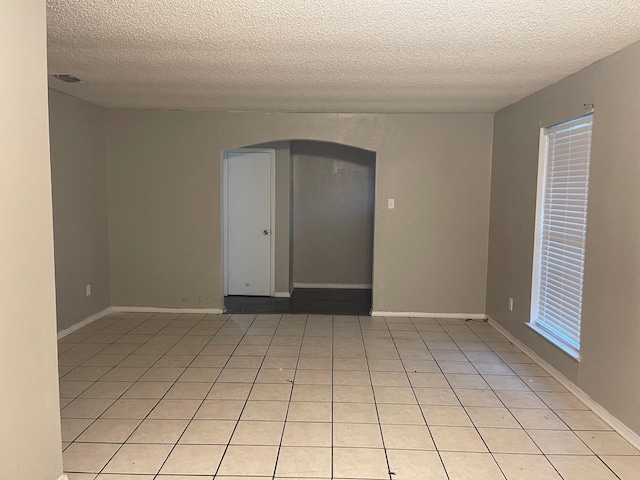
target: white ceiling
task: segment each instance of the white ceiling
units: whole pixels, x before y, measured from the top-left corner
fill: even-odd
[[[87,83],[69,85],[53,80],[51,86],[107,107],[220,110],[321,112],[493,112],[640,39],[640,0],[134,0],[48,0],[49,73],[71,73]]]

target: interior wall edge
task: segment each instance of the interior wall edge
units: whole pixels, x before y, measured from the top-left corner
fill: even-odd
[[[640,204],[640,165],[637,161],[640,143],[636,128],[640,101],[640,43],[636,43],[584,69],[497,112],[494,118],[489,255],[486,312],[497,322],[600,404],[640,435],[640,419],[637,408],[640,403],[640,371],[636,367],[640,359],[640,331],[637,320],[640,314],[640,253],[637,248],[640,231],[637,215]],[[581,316],[580,363],[526,325],[531,319],[536,217],[540,154],[540,128],[582,116],[591,110],[590,104],[595,104],[589,177],[589,191]],[[510,297],[514,302],[511,310],[508,305]]]
[[[56,480],[63,474],[56,316],[56,296],[48,104],[47,99],[47,14],[45,1],[3,0],[0,4],[0,54],[3,72],[19,72],[20,80],[12,75],[0,75],[0,135],[2,174],[0,178],[0,286],[2,334],[0,338],[0,377],[3,381],[0,414],[0,477],[4,480]]]
[[[48,92],[49,120],[49,136],[53,210],[57,328],[64,330],[107,308],[111,301],[111,290],[108,232],[108,213],[105,108],[50,88]],[[85,295],[86,287],[91,290]]]

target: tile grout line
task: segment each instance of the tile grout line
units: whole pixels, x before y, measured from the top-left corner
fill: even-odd
[[[69,446],[75,443],[103,443],[119,445],[114,454],[110,457],[102,468],[99,473],[89,473],[95,475],[103,474],[106,467],[114,458],[124,445],[129,445],[127,442],[135,433],[162,401],[167,399],[168,394],[178,382],[180,378],[193,364],[204,349],[211,345],[216,345],[211,343],[218,334],[222,328],[230,323],[232,316],[228,316],[220,325],[216,325],[217,327],[214,333],[201,336],[209,336],[209,339],[193,357],[185,367],[181,367],[182,371],[175,380],[168,382],[161,380],[139,381],[145,375],[167,356],[170,351],[178,346],[182,340],[191,336],[200,336],[198,335],[189,335],[192,331],[197,330],[199,325],[206,321],[207,315],[205,315],[194,323],[182,334],[162,334],[163,329],[169,328],[181,318],[182,314],[178,314],[176,317],[163,326],[142,343],[138,344],[133,343],[129,344],[124,342],[121,344],[128,345],[136,345],[135,349],[127,354],[114,365],[104,365],[109,368],[96,380],[88,381],[89,385],[84,389],[75,395],[72,401],[79,399],[87,390],[100,383],[105,383],[101,379],[127,359],[136,355],[147,355],[140,353],[135,353],[141,348],[148,345],[155,345],[160,346],[166,344],[160,343],[149,343],[155,335],[175,336],[179,338],[176,342],[169,344],[167,349],[152,363],[147,367],[143,367],[144,371],[139,375],[137,380],[130,382],[131,383],[116,399],[103,398],[106,400],[112,400],[109,406],[95,418],[86,418],[90,422],[81,432],[75,435],[73,440],[69,442]],[[115,418],[112,420],[133,420],[138,422],[138,424],[127,437],[123,442],[77,442],[78,439],[101,418],[103,414],[113,406],[117,401],[122,399],[134,386],[146,383],[155,383],[153,382],[171,383],[163,395],[155,398],[146,398],[149,400],[155,400],[155,403],[145,417],[141,419],[136,418],[132,419],[123,417],[122,419]],[[436,324],[442,329],[452,344],[455,344],[457,350],[463,355],[466,360],[456,360],[461,363],[469,363],[477,373],[478,377],[482,378],[488,385],[488,391],[493,393],[502,407],[513,416],[514,420],[520,428],[517,430],[524,431],[529,439],[540,451],[540,455],[536,454],[532,454],[532,456],[539,457],[544,457],[554,470],[561,476],[549,458],[551,456],[560,455],[574,457],[597,457],[600,462],[615,476],[617,476],[598,454],[595,453],[592,448],[587,445],[580,439],[589,451],[592,455],[568,454],[556,453],[545,454],[530,434],[528,430],[524,428],[521,422],[511,413],[511,409],[507,407],[504,400],[496,394],[499,390],[495,390],[488,382],[484,375],[493,376],[514,377],[525,383],[528,388],[526,392],[532,393],[546,408],[555,414],[559,410],[575,410],[572,408],[561,408],[555,409],[550,406],[549,400],[544,400],[540,393],[547,393],[547,390],[533,390],[523,378],[523,376],[534,377],[537,375],[525,375],[525,373],[519,374],[512,370],[513,375],[509,374],[505,375],[498,373],[492,373],[489,371],[484,374],[478,370],[478,364],[488,363],[477,359],[473,360],[468,355],[469,352],[484,352],[484,350],[470,350],[460,343],[471,342],[478,343],[488,347],[493,354],[497,354],[500,359],[499,363],[505,365],[510,369],[513,364],[521,364],[517,360],[509,362],[499,355],[500,352],[505,353],[512,353],[508,350],[494,350],[472,327],[467,327],[479,338],[479,342],[457,338],[456,332],[450,332],[446,330],[446,325],[454,325],[451,323],[441,324],[435,319]],[[173,444],[171,449],[167,455],[156,473],[154,478],[158,478],[161,470],[185,433],[189,426],[194,420],[197,413],[207,399],[215,385],[222,372],[228,365],[235,352],[240,347],[242,342],[247,337],[251,337],[248,333],[258,320],[259,315],[251,314],[253,318],[246,326],[244,332],[227,358],[214,380],[212,380],[207,392],[202,399],[199,406],[195,410],[190,420],[186,420],[186,424],[178,438]],[[417,406],[421,409],[422,416],[436,451],[448,478],[448,473],[434,439],[424,413],[418,399],[415,388],[408,375],[408,371],[404,362],[398,342],[406,339],[400,335],[396,338],[393,331],[400,332],[405,329],[393,330],[390,326],[385,317],[383,320],[389,337],[382,337],[378,338],[374,336],[370,340],[387,340],[387,338],[392,341],[403,369],[404,374],[409,380],[409,384],[413,393]],[[235,426],[227,443],[216,469],[217,476],[225,455],[228,449],[231,444],[231,440],[240,422],[241,417],[249,401],[250,396],[256,384],[262,384],[262,382],[258,382],[258,377],[265,364],[269,349],[273,345],[277,335],[277,330],[282,324],[284,316],[282,314],[277,322],[273,335],[271,334],[270,339],[257,371],[243,405],[242,409],[235,422]],[[334,423],[333,419],[335,399],[335,387],[333,379],[336,363],[335,350],[336,340],[342,338],[339,333],[336,335],[336,321],[334,316],[332,316],[331,328],[331,339],[331,375],[332,379],[331,386],[331,453],[332,460],[331,467],[331,472],[333,477],[333,454],[334,446]],[[366,363],[372,393],[382,441],[382,448],[384,449],[388,470],[389,468],[389,461],[386,444],[384,437],[375,391],[373,377],[373,373],[371,369],[371,359],[369,359],[366,348],[366,342],[361,320],[359,316],[354,316],[357,318],[360,337],[358,337],[362,342],[364,350],[364,359]],[[75,370],[76,368],[84,366],[89,367],[101,367],[101,365],[83,365],[112,345],[118,345],[115,343],[130,334],[135,335],[134,331],[142,327],[149,322],[153,323],[152,320],[155,315],[153,314],[147,318],[140,320],[140,323],[133,327],[126,333],[118,333],[113,335],[119,335],[111,343],[107,343],[101,348],[92,353],[89,357],[72,367],[70,370],[59,377],[61,381],[68,374]],[[480,438],[498,467],[502,472],[502,468],[498,463],[493,452],[489,449],[487,444],[479,431],[480,427],[476,426],[476,422],[472,419],[468,409],[473,407],[473,405],[466,406],[461,402],[457,392],[441,366],[439,362],[445,362],[450,360],[438,360],[431,356],[440,373],[444,378],[448,385],[449,389],[456,398],[462,409],[469,418],[477,434]],[[101,344],[84,343],[94,336],[99,335],[104,331],[122,321],[128,318],[126,315],[123,317],[116,317],[110,324],[100,328],[84,339],[77,343],[72,344],[70,348],[61,353],[61,355],[72,350],[75,347],[81,345],[99,345]],[[292,385],[284,420],[283,423],[283,430],[280,437],[280,442],[276,456],[273,475],[269,478],[275,478],[281,450],[288,417],[293,397],[293,391],[296,385]],[[305,339],[309,338],[313,338],[316,336],[307,337],[306,332],[309,326],[308,322],[305,318],[305,325],[294,369],[294,380],[298,374]],[[412,332],[416,332],[425,348],[428,353],[433,353],[427,344],[421,330],[415,324],[410,318],[410,322],[413,328]],[[566,431],[575,434],[578,430],[574,430],[560,417],[560,421],[567,427]],[[509,427],[490,427],[500,430],[511,430]],[[263,383],[266,385],[278,385],[281,383]],[[185,343],[184,346],[193,346],[198,344]],[[413,348],[409,344],[401,347],[404,348]],[[519,455],[516,453],[506,453],[506,455]],[[466,375],[464,371],[457,374]],[[351,448],[367,448],[355,446]],[[451,375],[456,374],[455,370],[454,372],[450,372]],[[534,427],[530,430],[540,430]],[[361,358],[359,357],[344,357],[347,358]],[[534,361],[530,365],[537,365]],[[555,390],[548,390],[552,394]],[[491,404],[485,408],[492,408]],[[321,335],[317,338],[326,338]],[[468,389],[464,386],[459,389]],[[95,397],[96,400],[104,397]],[[180,400],[180,397],[175,397],[176,400]],[[380,372],[385,372],[388,370],[380,370]],[[135,319],[138,321],[137,317],[130,317]],[[230,335],[230,337],[236,337],[236,335]],[[591,411],[588,407],[585,411]],[[155,443],[143,443],[150,445]],[[94,398],[88,397],[89,401]],[[528,365],[528,363],[524,363],[521,365]],[[513,391],[524,391],[515,389]],[[106,332],[105,335],[112,335]],[[408,340],[412,337],[405,337]],[[436,350],[447,351],[443,350],[436,348]],[[385,358],[381,356],[381,361]],[[72,382],[75,380],[68,380],[67,381]],[[140,399],[145,399],[145,397],[140,397]],[[223,346],[228,344],[219,344]],[[312,355],[321,355],[315,353]],[[152,356],[157,354],[148,354]],[[191,367],[195,369],[200,367]],[[112,380],[115,382],[121,380]],[[197,397],[193,400],[199,400]],[[355,402],[359,404],[364,402]],[[480,404],[478,408],[483,407]],[[521,407],[512,407],[516,409]],[[192,356],[190,354],[184,356]],[[575,409],[581,411],[583,409]],[[82,417],[78,419],[84,420]],[[386,385],[381,384],[381,387]],[[122,383],[130,381],[127,380]],[[504,390],[505,392],[511,390]],[[184,399],[191,399],[185,397]],[[494,362],[488,362],[489,364]]]
[[[442,374],[466,415],[468,416],[471,423],[478,436],[487,449],[487,451],[491,456],[504,478],[507,478],[506,473],[504,472],[502,467],[498,462],[493,453],[482,436],[475,423],[469,414],[466,408],[455,389],[452,385],[449,379],[441,369]],[[471,359],[467,356],[463,350],[461,350],[457,343],[444,328],[444,326],[436,319],[434,319],[448,337],[452,343],[454,343],[460,352],[473,367],[477,371],[479,376],[486,382],[480,373],[475,367],[475,365]],[[495,391],[487,384],[491,390],[495,396]],[[496,398],[502,402],[502,401],[496,394]],[[479,336],[478,338],[484,343],[485,343]],[[439,364],[436,359],[436,362],[440,368]],[[513,418],[519,423],[515,417]],[[468,328],[473,331],[469,326]],[[525,429],[521,426],[523,430]],[[502,404],[506,407],[506,405]]]
[[[79,434],[78,434],[70,444],[79,443],[99,443],[118,444],[120,445],[98,473],[95,475],[99,475],[106,466],[113,458],[117,453],[124,445],[126,441],[121,443],[115,442],[77,442],[77,439],[83,434],[100,419],[103,414],[108,410],[119,400],[124,396],[126,392],[130,390],[139,380],[136,380],[131,383],[131,385],[116,398],[112,401],[110,405],[93,419],[87,427]],[[151,314],[150,316],[131,328],[128,332],[120,335],[117,340],[115,340],[109,344],[105,344],[105,347],[93,355],[89,359],[96,355],[101,351],[105,349],[110,345],[114,345],[117,341],[125,336],[148,321],[150,321],[155,314]],[[104,374],[90,386],[81,393],[83,393],[94,385],[123,361],[130,356],[134,354],[135,351],[143,345],[147,343],[155,334],[146,341],[136,347],[133,351],[128,354],[117,364],[112,367]],[[121,320],[125,320],[130,317],[126,315],[119,318],[118,321],[112,323],[117,323]],[[140,375],[138,379],[148,372],[152,367],[152,366],[146,368],[145,372]],[[137,429],[144,419],[142,419],[134,430]],[[159,403],[159,399],[155,404],[150,411]],[[177,320],[179,313],[178,315],[173,321]],[[78,395],[74,400],[79,398],[79,395]],[[113,400],[109,398],[105,400]],[[85,472],[88,473],[94,473],[92,472]],[[128,368],[127,366],[122,368]],[[125,420],[124,418],[119,420]],[[157,363],[158,359],[154,364]],[[84,472],[78,472],[81,473],[86,473]],[[107,326],[105,329],[109,327]]]
[[[132,382],[130,386],[116,398],[113,400],[109,406],[94,418],[92,422],[78,435],[74,439],[70,444],[79,443],[86,443],[84,442],[76,442],[78,438],[100,419],[101,415],[103,414],[117,402],[138,380]],[[101,351],[105,349],[110,345],[116,344],[116,341],[122,338],[127,335],[136,328],[150,320],[155,314],[151,314],[148,318],[142,321],[137,325],[132,327],[129,331],[120,335],[120,337],[109,344],[106,344],[104,348]],[[120,445],[109,459],[96,475],[99,475],[104,468],[111,460],[124,444],[124,442],[120,443],[116,442],[101,442],[103,443],[116,444]],[[134,352],[130,352],[117,364],[112,367],[103,375],[97,380],[93,382],[92,386],[96,384],[99,380],[112,370]],[[125,319],[128,317],[126,316],[118,319],[121,320]],[[96,352],[92,357],[89,357],[89,359],[98,354],[100,352]],[[94,472],[78,472],[81,473],[87,473],[91,474]],[[95,442],[85,442],[88,443],[97,443]],[[145,372],[149,370],[150,366]],[[77,395],[76,399],[80,397]],[[89,387],[82,392],[86,391]],[[117,321],[112,323],[118,323]],[[140,344],[137,348],[143,344]],[[112,400],[111,398],[106,400]]]
[[[228,315],[224,314],[206,314],[198,323],[202,322],[207,315],[226,315],[226,319],[216,330],[212,335],[208,342],[203,345],[199,352],[195,354],[194,358],[189,362],[182,372],[176,379],[154,407],[145,418],[146,419],[166,396],[169,391],[178,383],[181,377],[193,363],[201,352],[205,350],[212,340],[224,326],[232,320],[232,315]],[[211,386],[197,408],[195,410],[191,419],[187,419],[186,425],[176,440],[163,461],[154,475],[154,479],[160,475],[160,472],[175,449],[187,429],[206,399],[212,387]],[[220,371],[212,381],[212,386],[213,386],[224,368],[224,365],[220,370]],[[183,338],[199,324],[196,324],[181,336]],[[172,349],[170,349],[162,355],[158,361],[164,357]],[[127,439],[131,438],[142,423],[142,422]],[[232,355],[231,353],[225,364],[225,367]]]
[[[374,387],[373,383],[373,379],[371,373],[369,361],[369,357],[366,344],[362,330],[362,325],[359,318],[359,323],[364,349],[366,365],[367,365],[367,372],[371,386],[371,390],[375,407],[378,426],[380,433],[381,440],[382,444],[382,448],[384,452],[387,469],[387,475],[390,480],[392,480],[392,472],[384,437],[380,415]],[[387,331],[389,331],[388,326],[385,319],[383,317]]]
[[[183,374],[187,367],[179,367],[183,368],[183,372],[172,382],[165,382],[167,383],[173,383],[162,396],[158,398],[148,398],[150,400],[157,400],[154,405],[143,419],[130,419],[133,420],[140,420],[138,424],[123,442],[85,442],[88,443],[100,443],[119,444],[119,447],[109,459],[98,474],[99,475],[113,458],[120,450],[123,446],[127,444],[127,440],[133,435],[144,421],[148,419],[148,417],[151,413],[164,398],[170,389],[177,383],[179,378]],[[172,345],[150,366],[141,368],[146,368],[145,372],[140,375],[136,381],[132,382],[132,385],[128,388],[113,402],[111,406],[118,400],[122,398],[132,387],[140,381],[139,379],[164,357],[165,357],[170,350],[175,347],[179,340],[170,345]],[[144,345],[147,345],[153,336],[160,334],[161,331],[169,325],[177,321],[182,314],[177,314],[176,318],[172,319],[167,325],[165,325],[154,334],[145,342],[141,344],[133,351],[127,355],[123,361],[133,355],[135,355],[135,351]],[[189,332],[198,326],[207,316],[205,313],[202,318],[191,327],[186,332],[181,335],[174,335],[183,338],[187,336]],[[152,314],[151,316],[130,330],[129,333],[142,325],[148,321],[152,321],[152,319],[156,314]],[[215,333],[211,335],[213,338],[224,324],[226,324],[229,319],[228,316],[223,323],[217,328]],[[200,350],[201,352],[208,345],[208,341]],[[194,361],[198,354],[196,354],[189,364],[189,365]],[[101,414],[95,419],[93,423],[100,419]],[[129,420],[125,418],[120,419],[113,419],[116,420]],[[164,344],[156,344],[160,346]],[[138,398],[141,399],[147,399],[145,398]],[[141,383],[145,383],[143,380]],[[152,381],[148,383],[154,383]],[[125,368],[130,368],[128,367],[122,367]],[[134,368],[138,367],[130,367]]]
[[[503,453],[503,455],[531,455],[540,456],[544,457],[561,479],[563,478],[561,474],[550,460],[548,457],[548,454],[545,454],[540,446],[530,434],[528,430],[522,424],[512,412],[511,414],[511,410],[497,394],[495,389],[488,384],[481,373],[478,373],[488,385],[496,397],[518,424],[520,428],[525,434],[540,451],[540,455],[535,454],[531,454]],[[533,390],[527,385],[528,389],[530,389],[526,391],[532,393],[551,411],[562,421],[570,432],[574,432],[568,424],[554,412],[556,411],[550,407],[538,394],[539,392]],[[514,372],[514,376],[516,377],[526,384],[519,374],[512,370],[510,365],[495,351],[481,338],[479,337],[482,342],[485,345],[495,354],[500,358],[500,359],[510,370]],[[487,447],[489,452],[500,469],[505,477],[506,479],[506,474],[500,465],[497,461],[494,454],[488,446],[480,433],[478,429],[475,425],[475,423],[472,418],[471,421],[475,428],[478,434]],[[467,355],[465,351],[461,350],[464,356],[473,364],[473,362]],[[589,450],[592,454],[596,455],[591,448],[579,439]],[[484,324],[489,325],[485,320],[481,323],[475,323],[473,324],[480,325]],[[464,409],[468,414],[466,406],[462,405]],[[605,462],[601,460],[600,461],[606,466]],[[452,337],[452,341],[457,344]],[[454,389],[454,394],[457,396]],[[492,427],[495,428],[501,428],[499,427]],[[513,345],[510,341],[509,343]]]
[[[239,348],[242,342],[247,336],[247,334],[258,316],[258,314],[248,314],[253,315],[253,319],[248,324],[245,331],[232,351],[217,377],[211,383],[211,385],[200,404],[187,424],[185,429],[176,441],[173,448],[159,469],[156,475],[159,475],[167,461],[179,443],[191,423],[195,418],[207,399],[218,379],[226,367],[233,356],[234,352]],[[233,429],[225,446],[219,462],[213,475],[215,477],[220,467],[230,445],[233,436],[238,426],[241,417],[247,404],[257,376],[259,372],[260,367],[258,367],[251,388],[250,388],[243,406],[239,413]],[[233,321],[233,313],[228,317],[228,321]],[[264,363],[264,355],[260,366]],[[229,322],[225,322],[221,329]]]
[[[304,321],[305,325],[297,357],[296,364],[293,377],[291,380],[291,390],[283,423],[283,427],[274,464],[273,473],[270,479],[274,479],[276,475],[280,454],[282,447],[282,443],[287,425],[287,420],[290,408],[293,395],[299,362],[302,348],[304,341],[306,328],[308,324],[308,315],[306,315]],[[285,314],[283,314],[281,318],[283,318]]]
[[[480,432],[476,424],[469,414],[466,407],[459,398],[458,394],[451,384],[449,380],[443,372],[445,379],[449,384],[453,392],[469,419],[478,436],[486,447],[488,452],[503,476],[506,480],[508,478],[506,473],[496,458],[494,452],[492,452],[484,438]],[[447,331],[443,328],[445,332],[449,337],[453,343],[455,343],[462,354],[474,367],[478,373],[478,374],[489,387],[491,391],[509,413],[513,416],[515,421],[520,425],[521,429],[526,432],[524,428],[506,406],[500,397],[496,394],[494,389],[488,384],[480,372],[475,368],[475,364],[473,362],[467,355],[458,345],[456,341],[451,337]],[[486,342],[480,337],[478,337],[485,346]],[[470,326],[469,328],[473,333],[477,335]],[[464,325],[468,325],[466,321]]]
[[[335,384],[334,380],[335,368],[335,316],[332,316],[332,330],[331,345],[332,349],[331,356],[331,405],[330,411],[331,415],[330,440],[330,449],[331,457],[330,478],[334,478],[335,474],[334,469],[334,450],[335,446],[334,441],[335,429],[334,425],[335,423],[334,419],[335,411]]]
[[[390,329],[389,329],[391,341],[392,341],[401,361],[405,375],[410,386],[418,407],[424,420],[427,431],[428,431],[435,450],[437,454],[444,472],[447,479],[450,479],[449,473],[436,443],[434,437],[416,393],[403,361],[394,336]],[[423,343],[427,351],[440,370],[443,376],[444,376],[437,362],[431,353],[431,351],[424,340],[414,323],[412,319],[408,319]],[[386,324],[387,322],[386,317],[383,317]]]
[[[189,364],[184,368],[182,373],[173,381],[171,386],[167,390],[155,403],[154,405],[144,417],[140,421],[137,426],[127,437],[120,445],[118,449],[114,453],[105,464],[98,473],[100,476],[104,471],[104,470],[118,453],[126,444],[127,446],[127,441],[132,437],[143,422],[147,420],[149,416],[155,409],[165,397],[168,392],[178,381],[180,377],[186,370],[191,363],[195,360],[196,354]],[[118,399],[122,399],[123,395],[125,395],[134,385],[138,383],[143,376],[153,368],[153,366],[161,360],[176,344],[180,342],[180,340],[178,340],[164,353],[149,367],[147,369],[143,374],[138,377],[138,380],[134,381],[132,385],[124,392],[122,394]],[[177,314],[176,318],[171,321],[156,333],[152,335],[152,337],[145,342],[139,346],[125,358],[127,358],[131,355],[134,355],[134,352],[143,345],[146,345],[151,338],[156,335],[160,334],[159,332],[175,321],[179,319],[182,314]],[[185,334],[181,335],[175,335],[183,338],[187,335],[189,331],[193,330],[197,324],[188,330]],[[222,326],[228,322],[229,316],[225,321],[212,336],[212,339]],[[175,447],[175,443],[169,452],[169,453],[162,464],[163,466],[168,457],[171,453]],[[154,316],[158,315],[157,313],[151,315],[144,323],[153,319]],[[208,343],[203,345],[200,351],[204,349]],[[199,323],[207,316],[205,314],[201,320],[200,318]],[[154,476],[158,474],[159,469]],[[149,400],[156,400],[155,398]],[[188,424],[184,427],[187,428]],[[98,419],[101,417],[99,415]],[[133,420],[138,420],[137,418]]]
[[[64,377],[75,370],[77,368],[81,366],[96,355],[98,354],[109,346],[115,343],[115,339],[113,342],[107,344],[101,349],[96,352],[84,361],[76,365],[63,375],[58,377],[58,382],[65,381]],[[77,394],[69,403],[60,409],[60,414],[62,414],[62,410],[71,403],[77,399],[84,393],[98,382],[100,378],[105,375],[121,362],[119,362],[114,365],[104,374],[96,380],[92,381],[90,385]],[[114,318],[114,321],[109,325],[104,326],[102,329],[98,330],[81,341],[81,342],[74,344],[68,349],[58,355],[58,357],[70,350],[74,347],[79,345],[83,343],[95,335],[117,322],[121,318]],[[77,438],[83,434],[87,430],[96,422],[99,416],[90,420],[88,425],[69,442],[69,446],[75,442]],[[128,333],[124,333],[117,339],[120,339]],[[107,408],[108,410],[111,406],[117,399]],[[61,415],[61,421],[64,420]],[[63,398],[69,398],[67,397],[60,397]],[[71,380],[65,380],[68,381],[73,381]]]
[[[544,457],[561,479],[562,477],[560,473],[548,458],[546,454],[542,451],[538,445],[521,423],[511,412],[510,408],[506,406],[501,398],[496,394],[494,389],[487,383],[482,374],[479,371],[478,374],[489,387],[490,391],[492,392],[504,407],[513,417],[520,427],[520,428],[540,451],[540,455],[532,454],[502,453],[505,455],[531,455]],[[495,453],[491,451],[484,438],[481,434],[475,422],[470,416],[465,405],[461,401],[455,389],[451,385],[447,376],[443,374],[461,405],[471,422],[479,437],[480,438],[505,478],[508,478],[502,467],[495,457]],[[473,361],[468,357],[464,350],[460,349],[457,343],[449,334],[445,329],[445,333],[448,335],[452,342],[456,344],[460,351],[475,368]],[[482,338],[478,337],[484,345],[485,345],[494,353],[495,353],[486,343]],[[538,396],[536,392],[529,388],[529,391]],[[504,363],[510,368],[508,364],[500,357],[501,361]],[[520,379],[520,376],[514,373],[514,376]],[[501,427],[486,427],[499,429]],[[477,323],[480,325],[483,323]],[[472,331],[474,330],[469,327]]]
[[[120,335],[114,340],[107,343],[88,343],[91,345],[102,345],[102,347],[80,363],[75,365],[67,372],[63,375],[59,377],[59,381],[84,381],[82,380],[65,380],[65,377],[70,374],[78,368],[84,366],[85,363],[95,356],[99,354],[112,345],[118,344],[116,342],[127,335],[133,330],[150,319],[153,315],[132,327],[127,332],[112,334],[110,335]],[[127,318],[126,315],[123,317],[116,317],[112,323],[93,333],[81,341],[75,344],[70,348],[59,354],[59,357],[65,353],[67,353],[74,347],[84,344],[92,338],[120,321]],[[125,354],[125,358],[122,359],[114,365],[110,366],[103,366],[109,368],[95,380],[87,380],[85,381],[92,383],[74,397],[74,400],[91,387],[128,357],[131,353]]]
[[[465,412],[479,437],[487,449],[487,451],[492,457],[497,466],[505,478],[507,478],[505,473],[495,457],[495,454],[490,449],[475,423],[468,413],[467,406],[464,405],[455,389],[451,384],[449,379],[444,372],[442,372],[443,376],[449,385],[449,386],[459,403],[461,407]],[[475,367],[474,363],[458,345],[458,344],[450,335],[439,322],[435,319],[443,330],[446,335],[450,338],[451,342],[455,344],[458,349],[467,360],[476,370],[481,378],[487,383],[483,376]],[[505,405],[500,397],[495,394],[495,390],[488,384],[490,390],[503,405],[506,410],[511,414],[510,409]],[[514,415],[514,420],[520,425],[520,429],[529,435]],[[486,345],[485,341],[478,337],[482,343]],[[535,442],[532,443],[537,446]],[[469,326],[468,328],[473,331]],[[496,426],[491,428],[497,428]],[[529,437],[532,441],[534,440]]]
[[[443,372],[443,377],[444,377],[463,410],[464,410],[478,436],[486,447],[487,451],[491,456],[496,465],[505,479],[508,478],[502,467],[497,460],[494,453],[490,449],[475,423],[468,413],[465,406],[461,400],[458,394],[451,384],[449,379]],[[473,363],[465,353],[464,351],[460,350],[457,344],[440,323],[435,319],[447,335],[469,362],[473,365]],[[498,400],[506,407],[500,398],[496,395],[494,390],[487,384]],[[524,431],[524,429],[514,415],[514,418]],[[486,382],[479,372],[478,373],[483,379]],[[508,408],[506,410],[510,412]],[[473,331],[469,326],[469,328]],[[479,336],[480,340],[482,340]]]

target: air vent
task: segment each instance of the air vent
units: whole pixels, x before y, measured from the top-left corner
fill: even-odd
[[[64,82],[69,83],[76,83],[81,82],[83,81],[73,75],[67,74],[55,74],[54,77]]]

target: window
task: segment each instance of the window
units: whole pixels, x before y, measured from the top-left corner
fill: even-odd
[[[530,326],[571,355],[579,359],[584,266],[592,124],[592,114],[541,130],[541,154],[539,171],[531,318]]]

